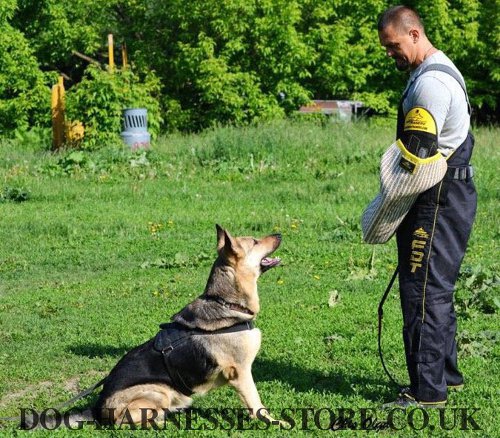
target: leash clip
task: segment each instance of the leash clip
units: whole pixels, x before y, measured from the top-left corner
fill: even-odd
[[[171,345],[169,345],[169,346],[161,351],[163,355],[170,353],[172,350],[173,352],[174,347]]]

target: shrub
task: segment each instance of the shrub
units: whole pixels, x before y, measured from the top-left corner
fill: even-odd
[[[154,73],[149,73],[142,77],[128,69],[122,70],[117,70],[112,74],[93,65],[87,68],[83,81],[70,89],[66,95],[67,120],[80,120],[85,126],[84,148],[94,149],[108,142],[119,141],[119,135],[122,129],[123,110],[127,108],[135,108],[139,107],[148,109],[148,130],[154,138],[158,135],[162,119],[161,119],[159,99],[160,85]]]
[[[28,42],[20,31],[12,28],[8,23],[3,23],[2,30],[0,34],[0,134],[9,133],[17,129],[28,129],[29,127],[50,125],[50,89],[48,85],[48,80],[52,75],[41,72],[36,59],[33,54]]]

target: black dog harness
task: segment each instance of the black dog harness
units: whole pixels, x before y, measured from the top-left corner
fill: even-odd
[[[162,354],[165,367],[172,381],[172,385],[175,389],[188,396],[193,394],[193,384],[183,377],[183,370],[179,368],[179,362],[175,359],[181,355],[177,354],[189,342],[192,336],[199,335],[210,335],[232,333],[247,330],[252,330],[254,327],[252,321],[239,323],[229,327],[213,331],[207,331],[199,329],[191,329],[176,322],[170,323],[164,323],[160,325],[161,330],[154,339],[153,348]],[[192,344],[190,348],[196,348]]]
[[[176,322],[160,324],[161,329],[155,337],[129,351],[115,366],[104,380],[104,385],[94,408],[94,416],[100,423],[107,420],[101,418],[102,408],[108,398],[117,392],[138,385],[153,384],[165,384],[187,396],[192,396],[195,387],[204,384],[218,366],[217,360],[206,346],[196,336],[212,335],[230,333],[254,329],[253,322],[242,322],[226,328],[210,331],[189,328]]]

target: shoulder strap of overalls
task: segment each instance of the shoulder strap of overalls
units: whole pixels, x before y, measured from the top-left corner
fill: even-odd
[[[456,70],[447,65],[437,63],[433,63],[423,68],[421,72],[413,79],[411,84],[407,87],[403,97],[403,99],[405,98],[414,81],[423,74],[429,71],[440,71],[445,73],[449,75],[455,79],[459,84],[464,91],[468,107],[468,112],[470,116],[471,112],[471,107],[468,96],[465,83]]]
[[[416,79],[426,72],[431,71],[440,71],[446,73],[455,79],[459,84],[464,91],[467,103],[469,116],[472,111],[467,92],[465,83],[458,73],[452,68],[446,65],[437,63],[434,63],[427,66],[422,69],[417,76],[415,76],[407,86],[401,98],[398,106],[396,138],[400,138],[402,134],[404,123],[404,118],[403,103],[407,96],[412,86]]]

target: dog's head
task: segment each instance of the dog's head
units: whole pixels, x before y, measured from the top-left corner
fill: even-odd
[[[247,274],[253,273],[257,279],[262,273],[278,265],[281,261],[279,257],[269,257],[279,246],[281,242],[281,234],[273,234],[257,239],[253,237],[233,237],[229,232],[216,224],[217,234],[217,250],[220,258],[231,267]]]
[[[262,273],[278,265],[281,259],[269,257],[279,246],[281,242],[281,235],[274,234],[258,239],[251,237],[233,237],[229,232],[216,224],[217,234],[217,248],[218,256],[213,265],[203,295],[172,318],[185,325],[197,327],[207,330],[212,330],[233,324],[239,321],[254,319],[260,310],[259,298],[257,290],[257,280]]]

